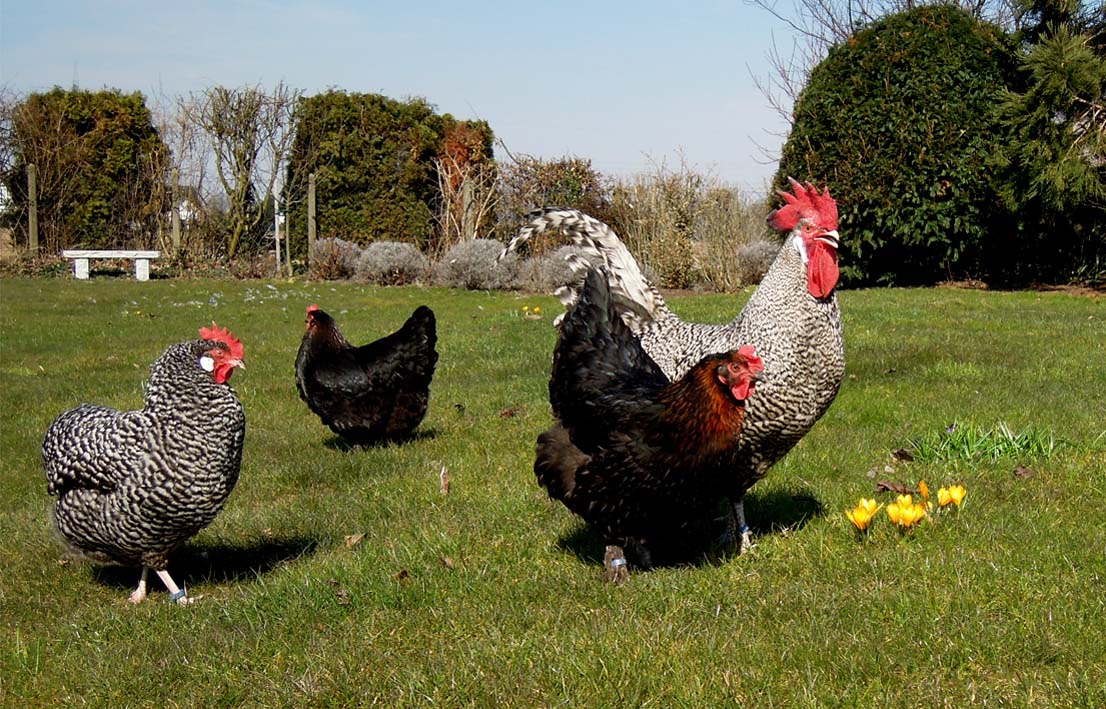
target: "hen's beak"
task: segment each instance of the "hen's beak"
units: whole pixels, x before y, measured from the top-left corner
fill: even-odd
[[[244,370],[246,368],[243,359],[231,359],[227,361],[227,364],[234,368],[239,368]]]

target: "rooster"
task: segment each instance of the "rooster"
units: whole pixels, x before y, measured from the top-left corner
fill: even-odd
[[[832,404],[844,377],[845,359],[841,317],[836,294],[838,238],[837,207],[829,192],[791,179],[792,193],[780,192],[785,204],[768,215],[768,225],[786,235],[781,251],[742,311],[728,325],[686,323],[668,308],[661,294],[646,281],[632,255],[608,226],[576,210],[550,209],[538,212],[503,251],[505,255],[536,234],[552,229],[562,229],[593,259],[604,264],[619,313],[666,376],[677,379],[708,353],[732,350],[743,344],[751,344],[764,361],[766,380],[748,405],[739,447],[740,454],[728,496],[732,503],[728,536],[734,539],[742,553],[753,545],[741,500],[750,486],[758,480],[807,433]],[[591,266],[584,258],[569,255],[569,263],[576,273]],[[576,293],[570,288],[557,292],[566,306],[575,300]]]
[[[99,561],[142,566],[139,584],[128,600],[137,604],[147,597],[147,574],[152,567],[176,603],[185,604],[192,600],[166,571],[169,553],[213,521],[223,507],[239,476],[245,430],[244,410],[228,381],[235,368],[243,367],[243,346],[231,333],[214,324],[200,330],[200,339],[174,344],[151,366],[142,410],[123,412],[87,403],[58,415],[48,429],[41,449],[49,493],[58,498],[52,513],[56,528],[72,549]]]
[[[307,326],[295,361],[296,383],[300,396],[334,433],[352,443],[363,444],[409,437],[426,415],[429,399],[429,389],[438,357],[436,350],[436,322],[432,310],[425,306],[418,307],[399,331],[365,345],[355,348],[343,336],[333,318],[313,303],[307,310]]]
[[[651,567],[650,545],[673,540],[685,524],[697,520],[715,508],[732,482],[745,405],[764,366],[748,345],[726,353],[705,356],[677,381],[671,383],[619,317],[605,278],[596,269],[587,273],[581,296],[562,321],[548,392],[558,424],[539,436],[534,470],[540,486],[598,531],[606,539],[605,577],[613,582],[625,579],[625,547],[632,549],[643,569]]]

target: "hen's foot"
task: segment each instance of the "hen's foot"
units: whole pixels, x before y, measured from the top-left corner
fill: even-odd
[[[142,568],[140,579],[137,588],[132,592],[128,598],[128,602],[132,604],[138,604],[145,600],[147,596],[147,581],[148,567],[144,566]]]
[[[608,545],[605,550],[604,561],[604,572],[603,577],[606,582],[617,584],[621,584],[628,580],[628,570],[626,558],[622,547],[614,545]]]

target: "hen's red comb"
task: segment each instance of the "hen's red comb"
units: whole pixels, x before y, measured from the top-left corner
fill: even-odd
[[[319,310],[319,306],[314,303],[308,306],[306,311],[308,315],[318,310]]]
[[[779,231],[788,232],[795,228],[800,219],[806,218],[811,220],[823,229],[834,230],[838,229],[838,207],[826,188],[821,194],[814,185],[808,182],[805,186],[789,176],[793,194],[783,191],[777,192],[787,204],[769,214],[768,222],[771,227]]]
[[[756,373],[764,370],[763,360],[755,354],[755,348],[751,345],[743,345],[738,350],[738,354],[742,356],[747,360],[749,369]]]
[[[243,344],[231,333],[225,328],[220,328],[213,320],[211,328],[200,328],[199,333],[202,339],[225,343],[228,346],[231,356],[236,359],[242,359],[244,352]]]

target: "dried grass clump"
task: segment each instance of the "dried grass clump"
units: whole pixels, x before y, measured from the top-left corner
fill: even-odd
[[[519,289],[543,293],[551,293],[566,285],[577,291],[582,287],[584,273],[574,275],[566,259],[572,253],[598,266],[598,259],[592,259],[586,256],[583,250],[573,245],[564,245],[549,253],[520,261],[518,277],[516,284]]]
[[[311,277],[327,280],[349,279],[354,275],[362,252],[357,244],[337,237],[317,239],[311,252],[310,271]]]
[[[434,280],[436,284],[448,287],[463,288],[471,290],[504,290],[512,288],[516,282],[519,266],[518,256],[510,254],[501,261],[496,260],[504,247],[499,241],[484,239],[475,239],[457,243],[449,248],[434,268]]]
[[[747,243],[739,247],[736,256],[738,277],[743,285],[754,285],[760,282],[775,259],[781,246],[779,242],[758,239]]]
[[[414,283],[423,280],[429,272],[430,266],[428,259],[417,247],[410,243],[386,241],[376,241],[366,247],[356,264],[356,278],[379,285],[402,285]]]

